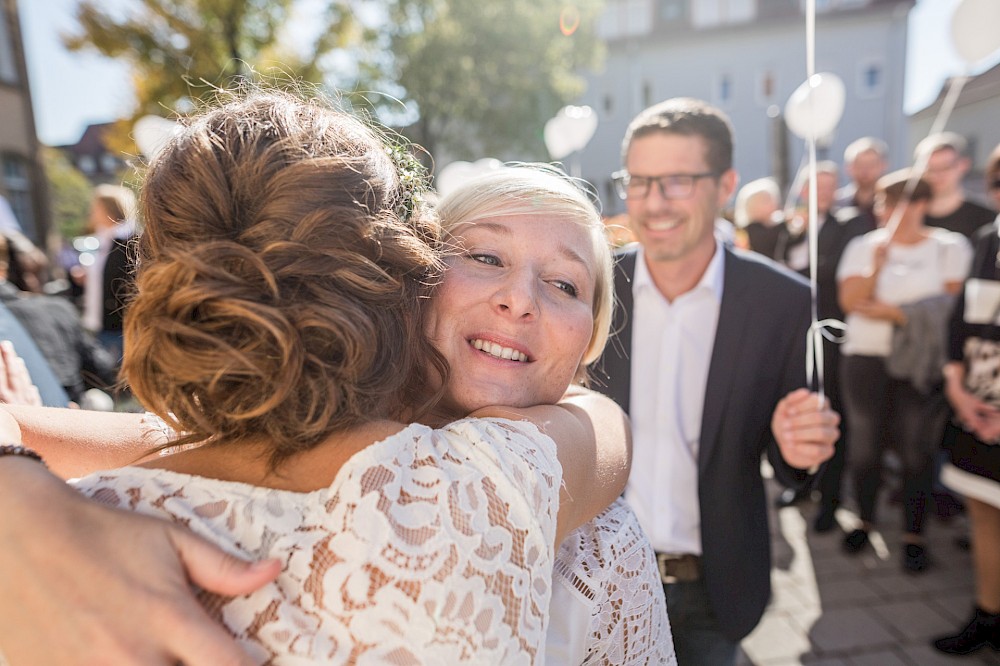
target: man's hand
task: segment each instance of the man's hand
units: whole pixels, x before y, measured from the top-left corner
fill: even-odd
[[[832,457],[835,443],[840,435],[839,427],[840,416],[830,408],[829,400],[820,401],[818,394],[804,389],[797,389],[783,398],[776,407],[772,417],[771,428],[783,459],[793,467],[801,469],[811,469]]]
[[[0,461],[0,610],[0,648],[11,666],[42,664],[183,664],[190,666],[253,664],[225,629],[210,619],[195,599],[190,583],[224,595],[247,594],[274,579],[281,568],[277,559],[251,564],[226,554],[178,526],[152,518],[113,509],[85,499],[33,461],[3,457]]]

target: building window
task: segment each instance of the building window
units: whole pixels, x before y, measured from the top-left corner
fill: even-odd
[[[858,66],[857,75],[857,93],[859,98],[868,98],[880,96],[883,92],[884,88],[884,70],[882,62],[876,59],[868,59],[860,62]]]
[[[659,16],[661,21],[668,23],[680,22],[685,20],[687,16],[687,0],[659,0]]]
[[[612,179],[608,178],[604,180],[604,187],[603,208],[606,212],[616,206],[617,202],[620,201]]]
[[[77,161],[77,166],[83,173],[88,175],[92,174],[96,171],[97,165],[95,158],[90,155],[80,155]]]
[[[599,37],[606,40],[620,39],[649,33],[652,27],[653,7],[654,0],[611,0],[606,4],[597,27],[597,32]]]
[[[766,70],[758,73],[756,78],[755,93],[755,98],[758,104],[765,107],[769,106],[776,102],[777,88],[777,80],[772,70]]]
[[[15,84],[19,82],[18,74],[14,56],[14,49],[10,33],[8,27],[6,11],[0,9],[0,81],[11,84]]]
[[[101,169],[104,173],[113,174],[120,168],[120,162],[115,156],[109,153],[106,153],[101,155],[100,161]]]
[[[25,159],[17,155],[5,154],[2,159],[3,184],[8,201],[24,233],[30,238],[34,238],[36,228],[32,203],[29,164]]]
[[[757,12],[754,0],[699,0],[691,6],[691,24],[697,28],[709,28],[745,22],[752,20]]]
[[[733,95],[733,79],[731,75],[727,73],[723,73],[717,77],[715,87],[715,102],[720,105],[726,105],[731,102]]]

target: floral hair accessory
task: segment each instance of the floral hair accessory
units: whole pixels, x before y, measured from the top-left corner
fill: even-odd
[[[426,169],[404,144],[396,144],[385,149],[397,170],[400,183],[401,196],[396,208],[397,215],[404,221],[409,219],[417,205],[423,201],[423,193],[429,189]]]

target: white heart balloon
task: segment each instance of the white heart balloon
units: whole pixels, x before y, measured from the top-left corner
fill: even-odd
[[[445,196],[466,182],[480,175],[502,168],[502,164],[499,160],[492,158],[484,158],[472,163],[465,161],[457,161],[449,163],[438,171],[435,177],[435,189],[440,196]]]
[[[149,115],[139,118],[134,124],[132,134],[137,146],[142,154],[148,159],[153,157],[168,141],[180,131],[181,127],[178,123],[159,116]]]
[[[790,130],[797,136],[803,139],[811,138],[818,141],[830,135],[836,128],[843,114],[846,94],[843,82],[837,75],[830,73],[817,73],[798,87],[789,98],[785,107],[785,120]]]
[[[598,123],[597,115],[590,106],[567,106],[560,109],[556,116],[546,122],[544,129],[544,140],[549,153],[552,159],[557,160],[561,159],[572,153],[583,149],[595,133]]]
[[[951,27],[951,39],[957,52],[967,64],[974,64],[1000,49],[1000,2],[996,0],[964,0],[956,8],[952,16]]]

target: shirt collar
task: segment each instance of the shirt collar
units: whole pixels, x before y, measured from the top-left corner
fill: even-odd
[[[689,293],[704,291],[709,293],[713,296],[717,303],[721,303],[723,291],[724,273],[724,250],[723,245],[717,237],[715,243],[715,251],[710,262],[698,283]],[[637,296],[645,290],[656,288],[645,261],[643,248],[640,243],[637,249],[636,256],[636,266],[632,285],[633,297]]]

